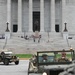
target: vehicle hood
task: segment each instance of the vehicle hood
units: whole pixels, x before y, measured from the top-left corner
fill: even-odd
[[[73,67],[75,64],[67,64],[65,65],[50,65],[46,66],[48,65],[43,66],[45,70],[46,69],[66,69],[70,67]]]

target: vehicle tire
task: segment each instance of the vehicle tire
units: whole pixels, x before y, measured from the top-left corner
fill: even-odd
[[[19,61],[17,61],[16,60],[15,65],[18,65],[19,63]]]
[[[9,65],[9,60],[7,59],[4,60],[4,65]]]

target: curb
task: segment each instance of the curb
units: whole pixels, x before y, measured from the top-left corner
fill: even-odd
[[[31,58],[19,58],[19,60],[29,60]]]

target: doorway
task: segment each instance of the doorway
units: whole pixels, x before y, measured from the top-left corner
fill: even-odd
[[[38,31],[40,31],[40,12],[35,11],[34,13],[33,11],[33,32]]]
[[[15,24],[13,26],[13,32],[17,32],[18,28],[18,26],[19,25]]]
[[[56,32],[59,32],[59,24],[55,25],[55,28]]]

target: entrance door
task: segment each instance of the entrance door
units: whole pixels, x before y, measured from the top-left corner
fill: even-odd
[[[59,24],[55,25],[55,28],[56,32],[59,32],[59,25],[57,25]]]
[[[13,25],[13,32],[17,32],[18,28],[18,26],[17,25]]]
[[[40,12],[33,12],[33,32],[38,31],[40,31]]]

